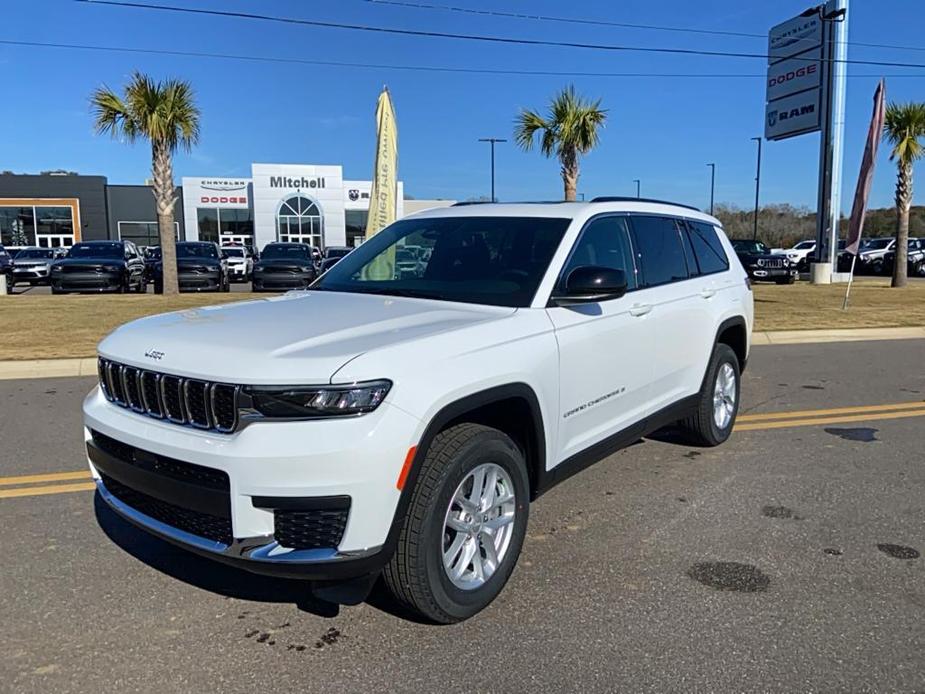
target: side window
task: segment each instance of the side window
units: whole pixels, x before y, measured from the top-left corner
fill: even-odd
[[[729,263],[724,250],[717,236],[717,232],[713,226],[704,223],[688,221],[689,235],[700,271],[703,274],[722,272],[729,269]]]
[[[689,275],[679,228],[675,219],[641,215],[632,217],[634,243],[642,271],[642,276],[645,286],[655,286],[687,279]]]
[[[627,225],[625,217],[609,216],[593,220],[582,232],[562,273],[562,283],[574,268],[582,266],[599,266],[622,270],[626,274],[628,291],[638,287]]]

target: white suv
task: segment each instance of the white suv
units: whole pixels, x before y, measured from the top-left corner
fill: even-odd
[[[399,601],[432,621],[447,623],[465,619],[490,604],[510,576],[524,542],[530,502],[574,472],[666,424],[678,422],[695,442],[715,446],[729,437],[739,404],[739,381],[749,350],[754,304],[746,274],[716,219],[691,208],[653,201],[603,198],[588,203],[484,204],[429,210],[396,222],[360,246],[308,289],[269,299],[171,313],[137,320],[114,331],[99,346],[100,384],[84,401],[86,447],[99,493],[118,513],[146,530],[201,554],[257,572],[309,579],[316,595],[349,604],[362,600],[380,574]],[[398,272],[395,261],[408,245],[426,249],[416,270]]]

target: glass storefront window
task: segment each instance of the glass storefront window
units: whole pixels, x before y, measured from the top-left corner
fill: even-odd
[[[215,208],[197,208],[198,226],[198,237],[200,241],[218,242],[218,210]]]
[[[277,215],[277,237],[279,241],[284,242],[306,243],[318,248],[323,248],[323,218],[320,209],[316,203],[306,197],[298,195],[287,199],[281,204]]]
[[[0,245],[9,246],[30,246],[35,245],[35,224],[34,207],[0,207]]]
[[[74,232],[71,207],[50,207],[36,206],[35,209],[37,225],[36,230],[37,234],[55,236],[69,235],[73,236]]]
[[[127,222],[119,221],[118,224],[119,235],[120,239],[130,241],[139,247],[160,246],[159,225],[157,222]],[[179,241],[179,222],[174,222],[175,238]]]
[[[218,210],[220,234],[224,236],[228,235],[243,236],[241,235],[253,236],[253,223],[251,209],[235,209],[221,208]]]
[[[368,219],[368,210],[345,210],[346,234],[346,245],[352,247],[360,245],[365,239],[366,228]]]

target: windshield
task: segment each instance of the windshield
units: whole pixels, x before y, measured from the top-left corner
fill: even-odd
[[[72,246],[67,256],[69,258],[93,258],[122,259],[124,254],[123,246],[118,243],[103,243],[97,244],[79,243]]]
[[[219,256],[214,244],[208,243],[181,243],[177,245],[176,254],[178,258],[204,258],[217,259]]]
[[[263,259],[276,259],[305,260],[311,258],[311,252],[309,246],[291,245],[293,246],[269,244],[265,248],[261,257]]]
[[[347,248],[341,249],[334,248],[330,248],[325,250],[325,258],[339,258],[344,256],[348,254],[352,250]]]
[[[19,251],[15,257],[17,259],[46,259],[54,257],[54,252],[50,249],[26,249]]]
[[[874,239],[869,239],[863,243],[863,248],[866,250],[882,250],[887,248],[893,240],[889,238],[876,238]]]
[[[241,258],[245,257],[245,253],[244,249],[240,248],[232,247],[224,247],[223,250],[227,256],[232,257]]]
[[[815,241],[804,241],[799,243],[794,246],[794,250],[799,250],[810,249],[815,246]]]
[[[732,243],[735,251],[742,253],[767,254],[770,252],[767,246],[760,241],[746,240],[734,240]]]
[[[336,291],[382,294],[501,306],[524,307],[529,305],[570,221],[562,218],[477,217],[406,219],[391,225],[356,249],[327,272],[312,288]],[[427,250],[427,260],[419,259],[407,246],[417,246]]]

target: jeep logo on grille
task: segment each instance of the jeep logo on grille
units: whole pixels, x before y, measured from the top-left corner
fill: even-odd
[[[164,357],[164,352],[152,349],[145,352],[144,356],[151,359],[159,361]]]

